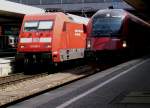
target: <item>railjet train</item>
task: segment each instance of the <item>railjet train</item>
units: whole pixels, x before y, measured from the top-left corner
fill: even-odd
[[[97,58],[102,58],[103,56],[107,56],[127,54],[127,53],[132,56],[135,55],[145,52],[148,52],[146,51],[150,50],[150,24],[149,24],[137,17],[131,14],[124,10],[120,9],[103,9],[105,10],[100,10],[93,15],[89,22],[87,26],[87,36],[86,55],[89,57],[93,56]]]
[[[38,15],[26,15],[24,18],[21,30],[20,32],[18,45],[17,49],[16,60],[16,64],[17,66],[22,65],[33,63],[43,63],[45,62],[56,65],[61,62],[77,59],[82,58],[84,58],[84,52],[86,45],[86,25],[88,22],[88,18],[80,17],[75,15],[69,14],[65,14],[60,12],[56,12],[54,13],[46,13]]]

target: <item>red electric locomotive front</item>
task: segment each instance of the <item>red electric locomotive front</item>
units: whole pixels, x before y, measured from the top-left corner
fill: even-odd
[[[90,20],[87,27],[88,34],[87,37],[87,43],[86,47],[87,47],[86,51],[88,56],[94,56],[97,58],[103,58],[103,56],[110,56],[114,55],[114,56],[118,55],[127,54],[128,50],[129,52],[129,54],[137,52],[137,51],[142,52],[142,50],[147,49],[150,45],[148,45],[150,38],[149,36],[148,36],[150,32],[149,31],[150,25],[142,20],[133,15],[129,13],[124,10],[120,9],[106,9],[98,11],[95,15],[94,13],[93,17]]]
[[[46,62],[54,64],[61,62],[76,59],[85,57],[84,56],[84,51],[86,44],[86,39],[85,26],[82,22],[82,20],[80,23],[75,21],[69,16],[63,13],[59,12],[54,12],[56,13],[46,13],[38,15],[26,15],[24,18],[21,30],[20,32],[18,45],[16,59],[16,63],[19,65],[23,64],[22,65],[31,63],[37,63]]]

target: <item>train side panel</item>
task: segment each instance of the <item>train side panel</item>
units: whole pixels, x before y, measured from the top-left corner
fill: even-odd
[[[127,22],[128,27],[126,36],[127,46],[131,54],[133,55],[137,54],[135,55],[140,55],[140,54],[149,52],[150,46],[149,42],[150,40],[150,25],[146,23],[141,21],[140,19],[136,18],[135,18],[132,16],[131,15],[128,19],[128,24]]]
[[[78,24],[69,22],[65,22],[62,34],[63,35],[59,38],[61,38],[59,44],[60,42],[61,47],[60,45],[60,51],[59,49],[60,55],[60,61],[64,61],[76,59],[85,57],[84,56],[84,51],[86,43],[86,35],[83,29],[84,28],[83,24]],[[54,61],[56,62],[55,59]]]
[[[62,13],[61,13],[56,17],[55,22],[55,26],[53,30],[53,34],[52,45],[52,62],[61,62],[60,57],[60,55],[61,43],[63,43],[65,47],[66,45],[66,41],[65,40],[61,40],[62,38],[62,33],[65,22],[70,22],[70,21],[67,17],[67,16]]]

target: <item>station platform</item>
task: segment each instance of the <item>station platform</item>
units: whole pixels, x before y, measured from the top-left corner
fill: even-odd
[[[91,76],[72,83],[51,91],[47,92],[43,94],[24,101],[16,104],[9,107],[8,108],[40,108],[149,108],[150,106],[150,77],[149,79],[150,73],[150,57],[145,57],[138,59],[134,60],[118,65],[114,67],[100,72]]]

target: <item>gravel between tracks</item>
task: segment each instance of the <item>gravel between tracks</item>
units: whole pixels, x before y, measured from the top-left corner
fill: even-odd
[[[61,72],[53,74],[52,74],[38,78],[30,79],[31,80],[22,81],[18,83],[12,84],[8,86],[0,87],[0,106],[7,104],[12,102],[23,98],[37,93],[45,90],[53,88],[60,85],[68,82],[85,76],[93,73],[94,72],[91,67],[87,66],[82,66],[84,67],[79,67],[73,70],[70,70],[65,72]]]

